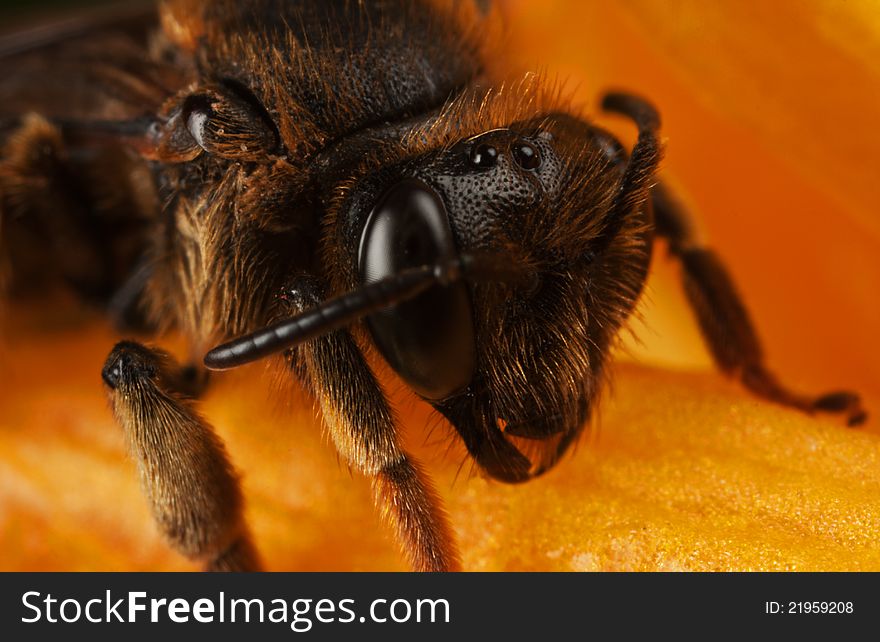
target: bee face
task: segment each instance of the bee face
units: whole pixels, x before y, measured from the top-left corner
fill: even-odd
[[[460,257],[488,258],[495,270],[489,279],[473,275],[463,281],[436,286],[412,300],[369,316],[367,325],[380,352],[407,384],[449,418],[466,440],[501,429],[509,435],[551,440],[576,433],[585,421],[598,386],[606,347],[637,299],[648,265],[647,217],[640,209],[616,226],[609,218],[622,171],[598,130],[571,116],[551,114],[470,136],[402,164],[374,206],[361,233],[358,264],[361,284],[373,283],[406,268],[442,263]],[[519,462],[520,472],[501,472],[502,477],[534,471],[545,463]],[[512,452],[503,467],[518,459]]]

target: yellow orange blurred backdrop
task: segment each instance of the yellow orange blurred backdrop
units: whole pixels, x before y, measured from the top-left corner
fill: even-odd
[[[842,3],[831,0],[760,2],[701,2],[697,0],[629,0],[625,2],[512,2],[511,23],[523,46],[512,49],[519,64],[542,61],[552,70],[580,85],[578,97],[591,107],[601,89],[611,86],[636,90],[653,99],[662,112],[667,148],[665,172],[679,186],[700,218],[707,236],[728,262],[749,302],[774,364],[806,385],[823,386],[831,380],[880,388],[880,133],[875,122],[880,109],[880,5],[871,0]],[[640,332],[651,351],[640,355],[686,365],[707,363],[691,347],[693,336],[677,338],[688,318],[657,310],[662,316],[663,339]],[[655,304],[672,295],[668,283],[655,283]]]
[[[470,477],[459,450],[448,451],[441,426],[428,438],[434,419],[405,392],[396,392],[411,445],[436,476],[459,536],[465,567],[476,570],[880,569],[880,259],[880,131],[873,122],[880,109],[880,4],[872,1],[628,0],[624,2],[509,0],[503,4],[509,37],[501,61],[512,69],[541,68],[568,80],[584,110],[631,141],[629,124],[597,114],[597,97],[605,87],[627,88],[651,98],[662,112],[667,150],[664,172],[697,214],[706,237],[729,263],[762,334],[770,362],[787,383],[808,392],[847,386],[862,392],[874,417],[864,431],[845,430],[835,419],[811,418],[755,400],[715,374],[678,288],[676,270],[659,251],[635,335],[622,350],[613,388],[591,437],[547,477],[522,487],[507,487]],[[98,372],[115,338],[103,321],[86,313],[61,324],[44,310],[12,307],[4,324],[0,366],[0,569],[144,570],[193,568],[166,547],[156,533],[103,400]],[[243,474],[251,522],[270,568],[298,570],[404,569],[400,557],[370,507],[367,483],[339,465],[308,403],[296,392],[286,409],[252,370],[218,379],[203,405]]]

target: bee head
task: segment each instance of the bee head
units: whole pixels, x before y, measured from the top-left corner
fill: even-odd
[[[463,138],[405,163],[374,205],[359,240],[358,272],[364,286],[420,265],[440,265],[464,256],[474,267],[458,281],[436,285],[412,299],[371,315],[366,322],[377,347],[395,371],[454,424],[479,463],[492,475],[511,481],[522,480],[549,464],[555,448],[544,449],[536,463],[523,456],[507,438],[526,438],[551,446],[579,432],[601,383],[606,355],[619,328],[633,308],[644,283],[650,257],[650,214],[645,203],[650,172],[632,178],[624,151],[609,134],[566,113],[552,113]]]
[[[492,476],[508,481],[523,481],[547,468],[586,422],[601,381],[606,355],[619,328],[633,308],[645,280],[650,254],[651,222],[645,199],[660,152],[655,138],[656,115],[645,103],[617,105],[607,105],[630,114],[639,125],[640,137],[629,160],[609,134],[569,114],[551,110],[477,132],[466,122],[457,138],[447,115],[440,145],[435,124],[409,135],[410,142],[421,136],[428,142],[411,146],[390,144],[359,164],[362,169],[337,187],[327,206],[321,256],[330,276],[329,291],[342,293],[302,315],[212,351],[205,362],[214,367],[231,367],[363,319],[380,354],[404,381],[452,422],[478,464]],[[534,462],[512,443],[516,438],[545,445]]]

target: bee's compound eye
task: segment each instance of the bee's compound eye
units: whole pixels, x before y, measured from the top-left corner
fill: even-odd
[[[470,161],[471,165],[477,168],[484,169],[492,168],[497,164],[498,152],[496,148],[488,144],[482,143],[474,146],[470,153]]]
[[[367,325],[378,350],[395,372],[421,396],[431,400],[442,400],[466,388],[473,378],[476,356],[473,315],[468,288],[464,282],[458,281],[445,285],[435,285],[416,297],[369,315]],[[365,223],[359,249],[359,271],[363,284],[371,284],[396,275],[410,268],[448,264],[458,254],[444,201],[432,187],[418,179],[406,178],[393,185],[379,201]]]
[[[529,170],[534,170],[540,167],[541,163],[541,158],[540,153],[537,148],[526,142],[522,141],[518,141],[512,148],[512,154],[516,162],[522,169]]]

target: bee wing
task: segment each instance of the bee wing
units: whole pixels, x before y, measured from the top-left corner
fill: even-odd
[[[0,37],[0,119],[8,122],[28,112],[36,112],[51,119],[70,120],[127,120],[153,112],[186,82],[178,66],[160,62],[149,55],[151,35],[159,24],[154,3],[113,3],[100,9],[40,17],[36,23],[20,21]]]
[[[85,36],[92,36],[108,29],[123,30],[133,33],[142,32],[151,22],[155,24],[156,10],[154,2],[119,2],[97,8],[72,10],[47,14],[41,12],[37,17],[27,15],[16,19],[16,14],[4,17],[5,26],[0,33],[0,61],[14,56],[48,49],[67,41]]]
[[[162,56],[161,38],[154,38],[159,19],[153,4],[125,2],[107,6],[101,10],[37,16],[34,22],[8,20],[9,12],[3,12],[0,40],[0,215],[6,258],[15,268],[16,282],[26,287],[43,279],[59,279],[93,301],[106,301],[116,292],[110,307],[115,319],[129,323],[129,311],[134,314],[145,280],[145,248],[144,231],[157,214],[149,168],[127,150],[138,125],[156,115],[164,102],[184,85],[190,71],[174,58]]]

